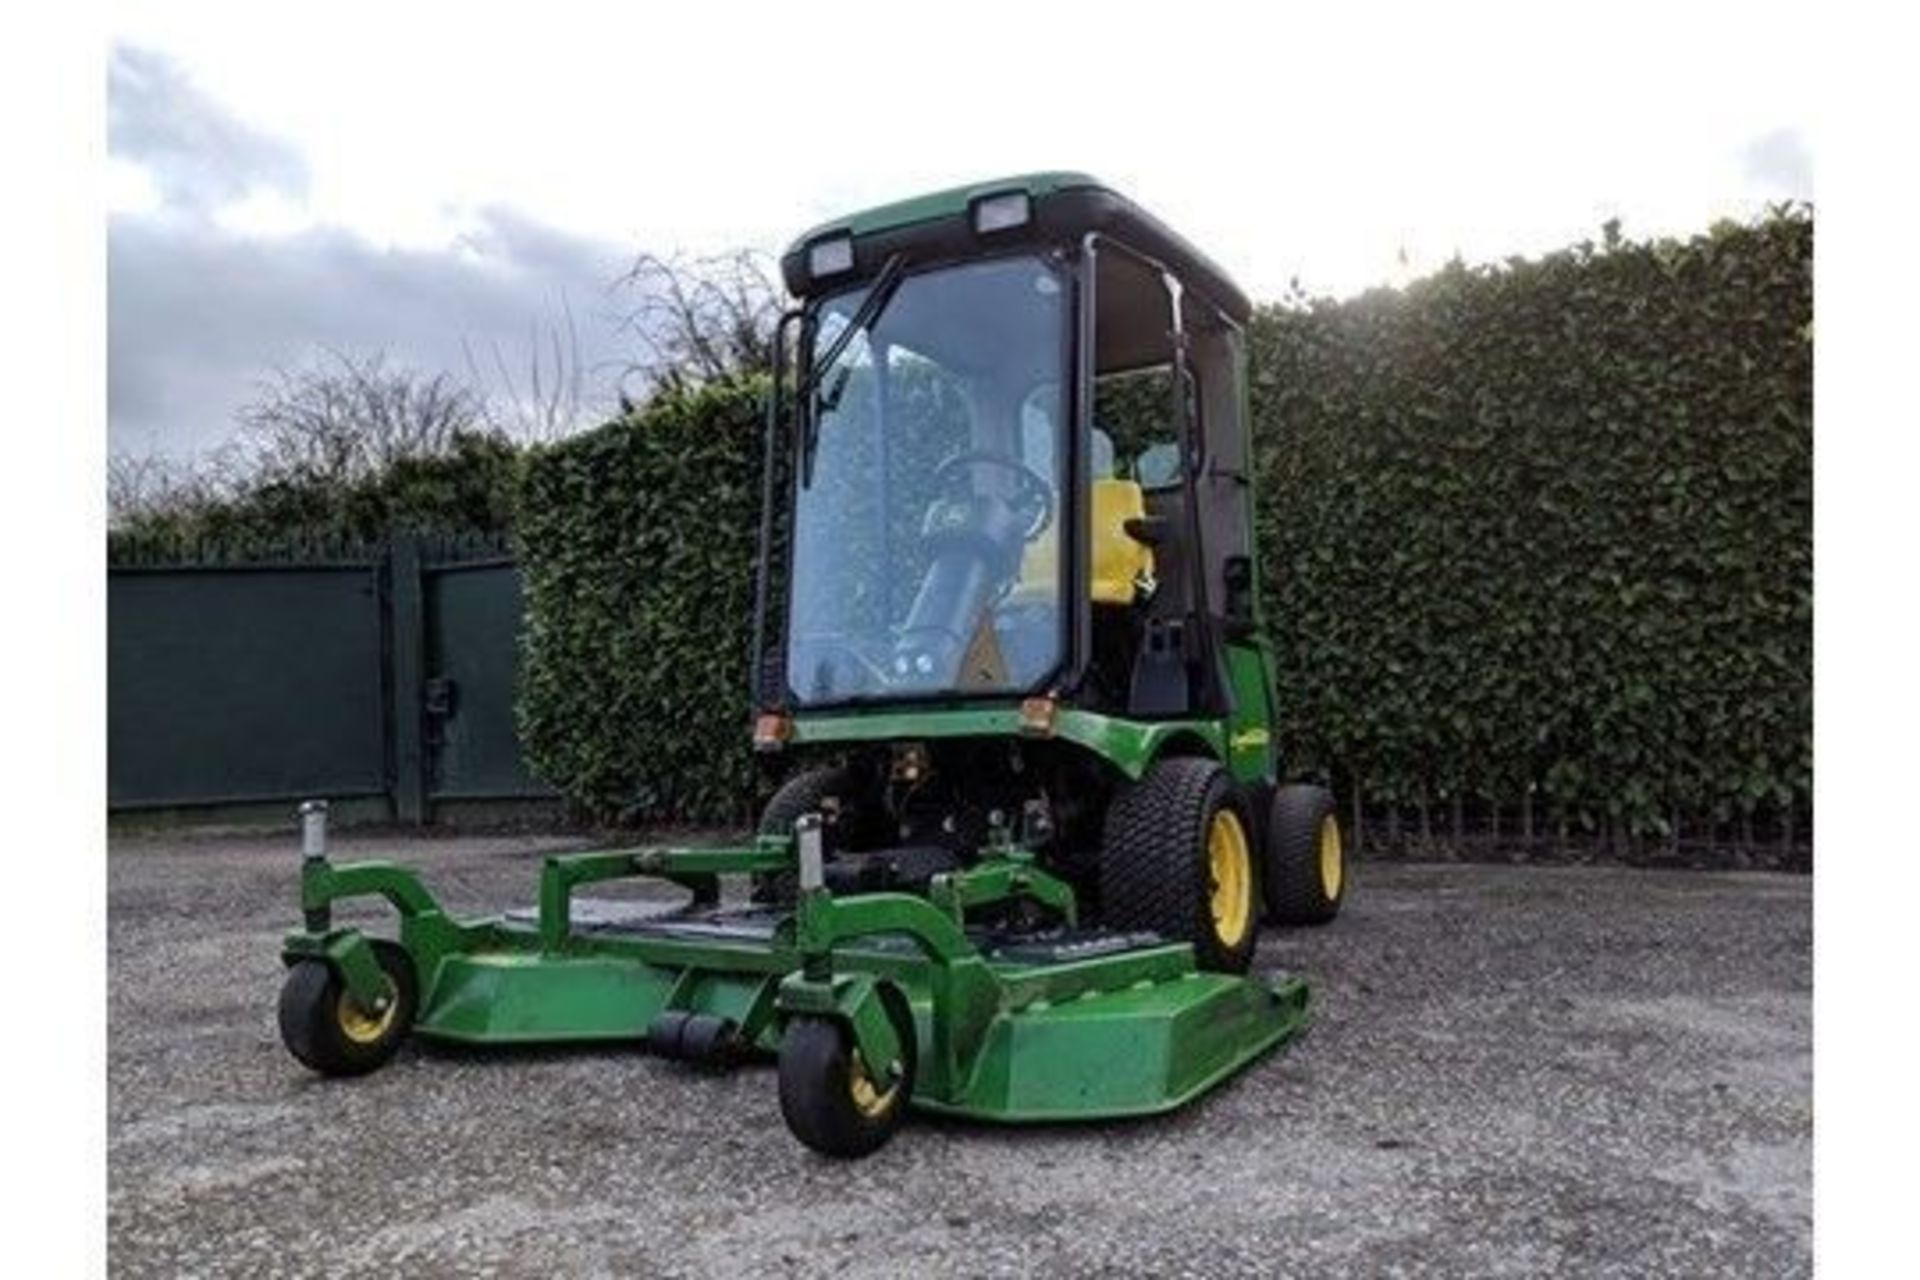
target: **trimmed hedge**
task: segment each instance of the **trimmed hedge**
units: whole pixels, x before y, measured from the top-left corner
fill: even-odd
[[[635,414],[587,434],[530,452],[525,468],[517,529],[527,610],[519,703],[521,735],[532,770],[593,817],[692,822],[739,822],[756,808],[755,778],[748,743],[748,652],[750,643],[753,545],[758,526],[761,383],[753,380],[664,393]]]
[[[200,557],[297,556],[303,548],[379,545],[397,528],[455,537],[501,537],[512,525],[521,452],[518,446],[495,435],[462,432],[445,455],[398,459],[373,477],[346,484],[298,474],[274,477],[229,498],[136,516],[107,537],[110,562]]]
[[[1674,837],[1677,823],[1806,822],[1811,788],[1811,215],[1784,209],[1751,226],[1724,225],[1689,242],[1607,242],[1495,268],[1452,267],[1403,291],[1261,308],[1250,332],[1265,604],[1281,667],[1281,740],[1292,773],[1323,777],[1372,816],[1451,813],[1455,823]],[[529,609],[521,721],[534,769],[593,814],[694,822],[743,820],[756,800],[746,734],[752,543],[757,520],[760,383],[737,382],[662,397],[631,417],[529,457],[518,516]]]
[[[1401,293],[1378,291],[1346,303],[1264,308],[1252,328],[1253,397],[1268,619],[1283,671],[1281,738],[1293,766],[1329,776],[1349,803],[1471,810],[1470,817],[1678,839],[1678,825],[1788,819],[1811,804],[1812,219],[1786,209],[1750,227],[1723,225],[1686,243],[1592,245],[1491,269],[1449,268]]]

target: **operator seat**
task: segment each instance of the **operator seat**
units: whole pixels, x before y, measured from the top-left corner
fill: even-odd
[[[1094,610],[1095,667],[1106,670],[1105,678],[1095,677],[1117,709],[1128,707],[1131,655],[1144,620],[1140,610],[1158,593],[1154,550],[1126,530],[1128,521],[1139,518],[1156,525],[1143,488],[1137,481],[1116,478],[1111,436],[1097,427],[1091,430],[1091,483],[1088,499],[1088,598]],[[1058,604],[1060,535],[1057,521],[1024,549],[1018,578],[1009,591],[1002,607],[1011,613],[1036,605],[1052,610]],[[1017,670],[1037,664],[1021,662],[1023,639],[1004,625],[1000,638]]]
[[[1114,478],[1114,451],[1109,434],[1095,426],[1091,432],[1090,552],[1090,597],[1095,604],[1127,607],[1152,594],[1155,580],[1153,551],[1126,531],[1126,521],[1147,516],[1144,492],[1139,482]],[[1051,602],[1058,577],[1059,536],[1057,523],[1025,548],[1018,579],[1008,597],[1012,603]]]
[[[1095,479],[1091,491],[1090,594],[1095,604],[1127,606],[1153,591],[1155,562],[1152,548],[1134,537],[1126,527],[1129,520],[1142,520],[1146,515],[1143,487],[1137,481],[1114,479]]]

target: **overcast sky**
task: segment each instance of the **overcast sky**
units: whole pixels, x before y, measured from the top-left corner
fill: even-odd
[[[1310,292],[1342,295],[1411,278],[1458,253],[1475,262],[1565,245],[1619,216],[1629,235],[1684,233],[1814,191],[1797,24],[1756,8],[1611,5],[1585,25],[1550,19],[1554,6],[1511,6],[1469,21],[1457,7],[1328,6],[1328,16],[1247,21],[1255,6],[1184,1],[1126,17],[1118,6],[954,5],[923,30],[903,5],[595,7],[550,0],[502,24],[472,5],[246,6],[122,3],[114,8],[109,87],[109,406],[114,447],[186,455],[220,442],[260,378],[331,348],[466,374],[466,349],[524,362],[529,337],[574,316],[602,404],[623,351],[612,284],[637,251],[699,254],[779,246],[810,223],[899,195],[1036,168],[1085,168],[1144,202],[1218,258],[1258,298],[1276,297],[1295,276]]]

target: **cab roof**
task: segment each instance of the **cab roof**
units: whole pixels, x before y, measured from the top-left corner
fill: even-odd
[[[1046,171],[954,187],[870,208],[814,226],[795,240],[781,258],[782,275],[788,291],[801,299],[838,291],[876,273],[888,258],[899,252],[908,266],[982,256],[1016,245],[1074,247],[1089,233],[1105,234],[1164,263],[1189,288],[1201,293],[1235,323],[1244,324],[1252,311],[1250,301],[1217,264],[1151,213],[1090,175],[1071,171]],[[972,212],[978,200],[1019,193],[1029,197],[1031,214],[1024,224],[1001,230],[976,232]],[[816,280],[809,269],[809,251],[814,244],[841,236],[852,237],[853,266]]]

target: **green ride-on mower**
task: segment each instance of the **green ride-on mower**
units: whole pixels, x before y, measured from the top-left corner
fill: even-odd
[[[315,1071],[346,1076],[379,1067],[407,1034],[489,1044],[607,1041],[706,1064],[777,1055],[780,1108],[797,1138],[829,1156],[862,1156],[888,1140],[908,1107],[999,1122],[1060,1121],[1162,1113],[1195,1098],[1305,1027],[1308,990],[1298,977],[1248,977],[1261,922],[1316,925],[1335,917],[1349,884],[1340,828],[1326,790],[1279,782],[1272,654],[1260,630],[1243,330],[1250,303],[1220,269],[1157,219],[1087,176],[1049,172],[942,192],[838,219],[801,237],[781,261],[796,306],[776,327],[753,633],[753,747],[784,777],[751,844],[724,848],[645,848],[547,858],[533,909],[475,920],[450,918],[411,871],[383,862],[335,865],[326,858],[324,804],[308,806],[301,892],[306,927],[288,938],[279,1024],[290,1052]],[[334,925],[332,904],[375,895],[398,911],[397,941]],[[684,904],[576,896],[596,881],[654,876],[687,891]],[[746,877],[752,893],[721,899],[721,877]]]

